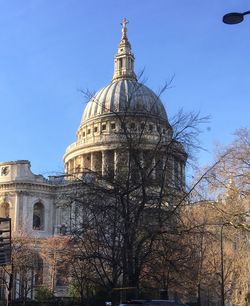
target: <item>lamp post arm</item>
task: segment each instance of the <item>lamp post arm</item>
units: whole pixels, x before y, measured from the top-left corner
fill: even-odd
[[[250,11],[245,11],[247,12],[239,13],[240,12],[235,12],[229,13],[223,16],[223,22],[227,24],[231,24],[231,25],[240,23],[244,20],[244,16],[250,14]]]

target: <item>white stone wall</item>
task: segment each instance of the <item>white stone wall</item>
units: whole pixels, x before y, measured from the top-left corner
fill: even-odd
[[[56,188],[51,182],[40,175],[34,175],[30,169],[30,163],[27,161],[19,161],[13,162],[0,163],[0,208],[7,204],[9,207],[9,216],[12,221],[12,229],[13,233],[17,233],[20,231],[24,231],[34,237],[46,238],[45,237],[53,236],[57,222],[56,217]],[[44,207],[44,225],[43,229],[33,229],[33,211],[35,203],[41,203]],[[4,214],[3,208],[0,213]],[[5,214],[0,217],[7,217]]]

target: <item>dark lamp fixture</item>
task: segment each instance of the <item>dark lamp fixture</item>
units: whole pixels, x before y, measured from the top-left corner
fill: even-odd
[[[235,12],[229,13],[223,16],[223,22],[226,24],[236,24],[240,23],[244,20],[244,16],[248,14],[250,14],[250,11],[245,11],[247,12],[239,13]]]

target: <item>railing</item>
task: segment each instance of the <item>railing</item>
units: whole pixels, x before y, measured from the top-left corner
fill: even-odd
[[[96,136],[88,137],[88,136],[74,143],[67,147],[66,152],[67,153],[77,147],[84,146],[82,145],[89,144],[95,144],[95,145],[107,143],[112,142],[117,142],[126,141],[126,135],[117,133],[117,134],[112,135],[108,134],[104,134]],[[143,142],[143,141],[147,141],[155,143],[158,143],[159,139],[159,135],[155,134],[151,134],[151,135],[148,134],[141,137],[139,132],[137,133],[135,132],[133,137],[132,135],[132,139],[136,141],[137,137]],[[167,135],[161,135],[161,142],[166,142],[168,138]]]

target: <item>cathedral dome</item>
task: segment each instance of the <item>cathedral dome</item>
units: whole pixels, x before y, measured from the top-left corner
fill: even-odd
[[[127,21],[125,18],[122,23],[122,35],[114,61],[114,71],[111,83],[100,90],[91,98],[82,114],[81,122],[76,134],[77,138],[75,142],[68,147],[64,156],[65,170],[66,174],[79,173],[89,170],[103,174],[110,171],[114,177],[117,169],[121,166],[119,160],[122,150],[128,146],[128,142],[126,136],[130,135],[134,142],[138,141],[138,146],[142,147],[146,157],[149,150],[154,150],[156,146],[164,146],[171,141],[172,133],[172,128],[169,123],[165,109],[158,95],[146,86],[138,81],[134,69],[134,56],[132,52],[130,43],[127,37]]]
[[[146,86],[138,82],[134,79],[119,79],[114,81],[109,85],[103,88],[95,94],[95,95],[88,103],[84,111],[82,116],[81,125],[88,123],[86,122],[93,119],[96,117],[106,116],[110,113],[112,115],[116,115],[122,113],[126,113],[126,115],[139,116],[152,116],[156,117],[165,121],[167,120],[167,115],[164,107],[159,97],[150,89]]]

